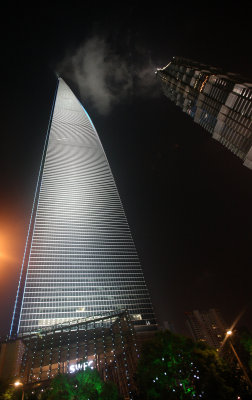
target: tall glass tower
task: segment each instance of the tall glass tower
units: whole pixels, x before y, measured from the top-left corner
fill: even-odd
[[[173,57],[170,63],[166,66],[156,71],[157,76],[161,83],[164,94],[212,135],[212,137],[221,143],[241,159],[246,167],[252,169],[252,124],[251,120],[252,112],[252,81],[233,73],[225,73],[221,69],[183,58],[179,57]]]
[[[39,331],[43,327],[83,318],[97,316],[116,310],[127,309],[131,315],[135,326],[143,326],[155,324],[155,318],[142,270],[118,192],[105,154],[96,131],[87,113],[65,82],[59,77],[55,99],[45,144],[26,245],[11,327],[11,334]]]

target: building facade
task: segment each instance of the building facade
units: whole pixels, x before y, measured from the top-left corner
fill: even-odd
[[[88,317],[42,328],[39,332],[28,332],[20,333],[17,339],[10,338],[0,344],[0,378],[11,381],[17,380],[21,382],[26,391],[41,392],[50,385],[52,380],[59,374],[74,374],[80,371],[84,371],[88,368],[97,370],[104,381],[114,381],[123,399],[133,399],[137,388],[134,376],[142,343],[153,335],[156,331],[135,331],[130,314],[125,310],[120,311],[109,313],[100,317]]]
[[[65,82],[59,78],[42,158],[22,267],[11,327],[11,335],[29,332],[37,332],[46,327],[84,318],[97,317],[116,310],[127,309],[135,327],[143,329],[156,324],[151,302],[139,260],[123,208],[109,165],[98,135],[88,114]]]
[[[173,57],[172,61],[165,67],[157,70],[156,74],[161,83],[164,94],[184,111],[194,119],[194,121],[211,133],[212,137],[224,145],[236,155],[243,160],[243,164],[249,168],[252,169],[252,84],[237,74],[229,73],[224,73],[218,68],[213,67],[190,60],[178,57]]]
[[[195,310],[191,312],[186,312],[187,321],[186,319],[187,324],[192,336],[195,341],[201,341],[205,342],[210,346],[216,349],[220,348],[222,343],[226,336],[226,325],[219,311],[215,309],[209,309],[211,310],[200,312],[202,311]]]

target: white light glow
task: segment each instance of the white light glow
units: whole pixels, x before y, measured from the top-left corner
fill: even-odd
[[[92,369],[94,368],[90,365],[94,362],[92,360],[87,362],[82,363],[72,364],[69,368],[69,372],[72,373],[77,372],[75,371],[81,370],[85,371],[86,368],[89,367]]]

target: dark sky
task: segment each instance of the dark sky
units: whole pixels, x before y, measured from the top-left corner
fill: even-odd
[[[116,6],[72,2],[68,6],[42,3],[33,9],[13,3],[1,14],[1,67],[1,140],[0,257],[0,334],[6,334],[9,328],[35,187],[56,81],[55,72],[60,73],[87,109],[99,134],[113,172],[142,264],[157,316],[160,321],[167,320],[174,323],[178,332],[186,333],[184,312],[196,309],[219,308],[229,325],[245,307],[246,311],[239,324],[251,327],[251,267],[252,219],[251,215],[252,195],[252,171],[242,166],[242,162],[209,135],[163,95],[155,79],[154,68],[166,65],[174,54],[222,67],[231,72],[239,72],[251,78],[250,29],[249,11],[240,4],[226,8],[222,5],[197,8],[193,4],[161,3],[125,2]],[[105,63],[96,67],[104,55]],[[106,110],[101,109],[105,102],[109,102]],[[96,46],[90,50],[90,43]]]

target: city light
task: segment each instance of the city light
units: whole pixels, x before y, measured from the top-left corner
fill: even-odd
[[[15,381],[14,384],[15,387],[19,387],[19,386],[23,385],[22,382],[18,381]]]

